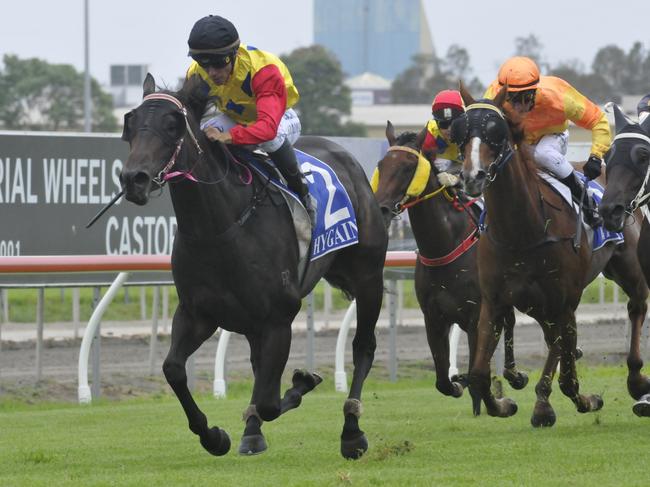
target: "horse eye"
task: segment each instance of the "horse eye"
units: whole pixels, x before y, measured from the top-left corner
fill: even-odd
[[[650,149],[646,146],[641,144],[637,144],[631,149],[630,153],[630,157],[633,163],[638,164],[646,163],[650,158]]]

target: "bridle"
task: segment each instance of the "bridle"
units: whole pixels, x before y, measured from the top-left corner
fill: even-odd
[[[197,183],[197,179],[191,174],[191,171],[170,171],[175,164],[184,142],[185,137],[181,136],[176,143],[176,147],[169,160],[157,175],[152,181],[162,187],[167,180],[180,176],[182,176]],[[176,106],[180,111],[185,122],[186,130],[194,144],[200,159],[204,153],[193,131],[189,122],[187,109],[180,100],[170,94],[162,93],[152,93],[144,97],[142,103],[151,100],[161,100],[170,102]]]
[[[643,177],[643,180],[639,190],[628,206],[628,210],[630,213],[641,207],[646,219],[650,219],[650,212],[646,206],[644,206],[650,198],[650,193],[646,193],[646,186],[650,178],[650,164],[649,162],[644,176],[641,171],[640,172],[634,164],[632,167],[636,173]],[[644,141],[650,146],[650,137],[637,133],[620,133],[613,138],[612,147],[617,140],[626,139],[638,139]]]
[[[482,142],[486,143],[492,150],[498,151],[496,158],[489,165],[486,170],[486,186],[493,182],[506,164],[513,157],[514,151],[509,139],[507,129],[507,123],[502,111],[497,107],[489,103],[477,102],[467,106],[465,114],[452,123],[452,138],[462,149],[467,144],[472,132],[478,132]],[[489,111],[482,115],[468,112],[480,109]],[[499,124],[488,124],[496,118]]]
[[[442,193],[448,201],[453,202],[454,198],[447,192],[447,186],[442,185],[435,190],[425,195],[421,195],[428,180],[428,175],[425,182],[424,180],[424,185],[420,191],[413,189],[413,182],[411,182],[402,199],[394,205],[391,211],[394,216],[398,216],[405,210],[437,195]],[[393,151],[404,152],[414,155],[418,157],[418,165],[423,164],[427,164],[430,172],[430,165],[429,161],[425,159],[421,152],[408,146],[398,145],[388,147],[387,152]],[[418,168],[416,172],[420,169]]]

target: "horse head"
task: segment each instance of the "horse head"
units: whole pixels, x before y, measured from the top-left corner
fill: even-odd
[[[143,86],[143,100],[140,105],[125,115],[122,139],[128,142],[130,146],[129,154],[120,175],[120,180],[126,199],[141,206],[148,202],[150,192],[161,187],[169,170],[183,158],[187,159],[189,150],[202,153],[199,140],[204,140],[197,122],[207,101],[199,79],[195,77],[190,78],[179,92],[160,91],[156,92],[155,80],[151,74],[147,74]],[[184,142],[188,137],[193,142],[184,148]]]
[[[459,147],[463,156],[463,170],[461,176],[465,191],[472,196],[477,196],[483,193],[485,189],[496,177],[499,172],[512,156],[512,137],[509,126],[503,111],[503,106],[506,99],[507,87],[505,86],[500,90],[494,100],[486,99],[474,100],[461,82],[460,91],[466,106],[466,113],[454,120],[451,126],[451,138]]]
[[[641,124],[635,123],[625,116],[618,106],[613,104],[615,119],[616,134],[609,150],[605,155],[607,184],[599,209],[606,228],[612,231],[621,231],[625,223],[626,215],[647,201],[646,186],[650,178],[650,116]]]
[[[376,199],[380,206],[386,227],[389,227],[393,217],[397,215],[403,211],[402,204],[410,198],[418,196],[424,189],[428,181],[428,176],[431,170],[431,164],[419,153],[427,133],[426,126],[420,133],[410,132],[405,132],[396,137],[393,125],[388,120],[386,130],[386,137],[389,144],[389,148],[386,154],[378,163],[371,180],[371,184]]]

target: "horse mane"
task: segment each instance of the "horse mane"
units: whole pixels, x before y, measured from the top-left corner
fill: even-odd
[[[411,131],[405,131],[397,136],[396,141],[396,145],[404,145],[411,144],[415,143],[416,139],[417,139],[418,133]]]

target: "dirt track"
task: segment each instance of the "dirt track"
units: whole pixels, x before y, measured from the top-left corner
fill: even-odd
[[[36,353],[34,341],[3,341],[0,353],[0,396],[9,395],[35,401],[41,398],[75,402],[77,398],[77,370],[80,340],[67,339],[63,340],[46,340],[43,355],[43,380],[38,384],[36,380]],[[112,398],[153,393],[170,393],[161,372],[161,364],[169,346],[169,335],[158,338],[156,363],[153,376],[149,376],[149,337],[144,335],[125,337],[101,337],[101,396]],[[626,324],[622,319],[601,321],[593,320],[579,325],[579,344],[585,352],[584,361],[589,364],[615,364],[625,367],[626,343]],[[397,340],[398,374],[407,372],[407,365],[432,370],[433,366],[423,326],[397,327]],[[515,332],[515,353],[519,366],[525,370],[539,368],[543,365],[541,331],[536,324],[517,325]],[[314,341],[315,357],[315,370],[332,379],[334,367],[334,354],[338,331],[324,330],[317,333]],[[195,355],[196,389],[211,391],[215,356],[218,340],[214,337],[204,344]],[[228,349],[227,379],[251,376],[248,354],[248,345],[243,336],[232,335]],[[372,374],[376,376],[388,376],[389,332],[387,328],[378,328],[376,359]],[[286,372],[306,365],[307,338],[305,332],[294,332],[291,354]],[[463,370],[467,363],[466,339],[462,335],[459,352],[459,369]],[[350,371],[352,330],[348,339],[346,365]],[[647,339],[643,339],[642,351],[647,358]],[[417,318],[405,320],[405,324],[419,322]]]

